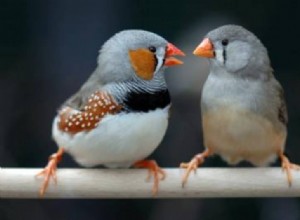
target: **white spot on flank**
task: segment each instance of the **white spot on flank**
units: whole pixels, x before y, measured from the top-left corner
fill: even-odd
[[[85,126],[84,122],[81,126],[83,129]]]

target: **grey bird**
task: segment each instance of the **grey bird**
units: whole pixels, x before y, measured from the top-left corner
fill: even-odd
[[[50,156],[48,164],[37,176],[44,175],[44,181],[39,194],[44,194],[52,177],[56,182],[56,174],[57,164],[61,159],[64,152],[70,154],[76,162],[85,167],[101,165],[111,168],[127,168],[131,166],[149,168],[149,173],[154,175],[153,195],[157,193],[159,181],[164,178],[165,172],[158,166],[154,160],[143,160],[156,149],[164,136],[168,125],[169,111],[171,100],[163,74],[166,67],[183,63],[172,56],[185,54],[183,52],[160,36],[151,32],[140,30],[125,30],[116,34],[105,43],[99,53],[97,68],[79,90],[60,107],[52,125],[52,135],[59,148],[58,152]]]
[[[186,169],[182,182],[183,187],[184,186],[191,171],[196,170],[199,165],[203,163],[205,158],[214,154],[220,155],[227,162],[233,165],[245,160],[256,166],[265,166],[275,161],[278,156],[281,159],[282,167],[286,172],[289,185],[291,185],[292,181],[291,169],[299,169],[298,165],[292,164],[284,154],[287,131],[288,114],[284,97],[284,92],[280,84],[274,77],[267,50],[258,38],[252,33],[241,26],[233,25],[226,25],[210,31],[193,53],[197,56],[209,58],[210,64],[210,73],[203,87],[201,103],[201,108],[203,133],[205,152],[195,155],[189,163],[182,163],[181,167]]]

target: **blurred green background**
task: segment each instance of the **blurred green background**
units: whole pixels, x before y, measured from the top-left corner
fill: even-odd
[[[186,52],[185,65],[177,68],[167,70],[166,75],[173,101],[172,114],[168,131],[162,144],[151,157],[157,160],[159,164],[165,167],[177,167],[180,162],[189,160],[194,154],[203,150],[199,104],[202,85],[207,75],[207,61],[191,56],[192,50],[209,30],[221,25],[231,23],[242,25],[257,35],[268,49],[276,77],[282,84],[285,90],[289,114],[289,134],[287,144],[287,153],[293,162],[300,163],[300,140],[299,136],[300,108],[299,100],[300,86],[299,60],[300,56],[300,1],[266,0],[257,1],[219,0],[212,1],[191,0],[153,1],[139,0],[87,0],[83,1],[59,0],[55,1],[19,0],[0,0],[0,99],[1,103],[0,114],[0,167],[44,167],[49,155],[57,149],[51,138],[51,126],[56,110],[63,101],[76,91],[94,69],[99,48],[113,34],[124,29],[144,29],[158,33]],[[106,219],[168,219],[203,220],[216,219],[229,220],[236,219],[293,220],[300,219],[300,199],[281,199],[204,199],[182,200],[0,200],[0,219]],[[227,166],[219,157],[207,159],[205,166],[214,167]],[[65,156],[60,167],[79,167],[69,156]],[[240,166],[249,166],[247,163]]]

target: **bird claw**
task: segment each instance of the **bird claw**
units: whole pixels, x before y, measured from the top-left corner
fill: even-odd
[[[57,177],[56,175],[57,163],[55,159],[51,159],[48,163],[48,165],[40,172],[35,177],[44,176],[44,181],[42,187],[40,189],[40,195],[42,196],[44,195],[46,190],[48,187],[51,178],[52,180],[53,178],[54,183],[57,184]]]
[[[148,174],[146,180],[146,181],[150,181],[153,176],[154,179],[154,183],[152,188],[152,192],[153,196],[156,196],[158,192],[159,184],[159,182],[165,179],[166,175],[165,171],[158,166],[155,160],[146,160],[142,161],[139,161],[133,165],[136,167],[143,168],[141,167],[148,168]]]
[[[63,149],[59,149],[59,150],[57,153],[53,154],[49,157],[49,161],[47,165],[43,170],[36,174],[36,177],[43,176],[44,176],[44,181],[41,188],[39,193],[42,197],[45,193],[48,187],[50,180],[52,179],[57,186],[57,173],[56,175],[57,166],[58,162],[60,162],[63,153]]]
[[[155,171],[150,168],[148,168],[148,174],[146,178],[146,180],[148,183],[151,179],[153,175],[155,178],[155,175],[157,175],[159,179],[160,180],[164,180],[166,175],[165,171],[163,170],[158,166],[156,168],[157,170]]]
[[[281,161],[281,165],[282,171],[285,171],[287,175],[287,180],[290,187],[291,187],[293,178],[292,175],[291,170],[295,170],[299,171],[300,170],[300,166],[296,164],[291,163],[287,157],[285,155],[281,154],[280,155]]]
[[[182,168],[186,169],[186,171],[182,179],[182,188],[184,187],[187,182],[189,176],[192,171],[194,171],[195,175],[199,164],[197,159],[195,158],[194,158],[188,163],[182,163],[180,164],[180,168]]]
[[[182,181],[182,188],[184,187],[187,182],[189,176],[192,171],[194,171],[195,175],[198,167],[198,166],[204,163],[204,159],[213,153],[208,149],[206,149],[203,153],[195,155],[191,161],[187,163],[182,163],[180,164],[180,168],[182,168],[186,169],[186,171],[183,176]]]
[[[189,163],[182,163],[180,164],[180,168],[188,169],[192,169],[190,170],[195,172],[193,173],[196,174],[198,166],[198,164],[196,160],[195,162],[193,158]]]

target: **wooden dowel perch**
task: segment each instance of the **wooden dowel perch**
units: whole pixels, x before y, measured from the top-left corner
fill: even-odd
[[[199,168],[196,174],[191,174],[188,182],[184,188],[181,187],[182,169],[165,169],[167,173],[167,178],[160,183],[159,191],[156,197],[152,196],[151,192],[153,181],[146,182],[147,170],[139,169],[64,169],[60,168],[57,173],[58,177],[58,182],[56,186],[52,180],[44,198],[191,198],[214,197],[296,197],[300,196],[300,172],[293,171],[293,184],[289,188],[286,178],[286,174],[279,168]],[[2,168],[0,171],[0,198],[40,198],[38,193],[43,179],[33,177],[40,169],[22,169]]]

